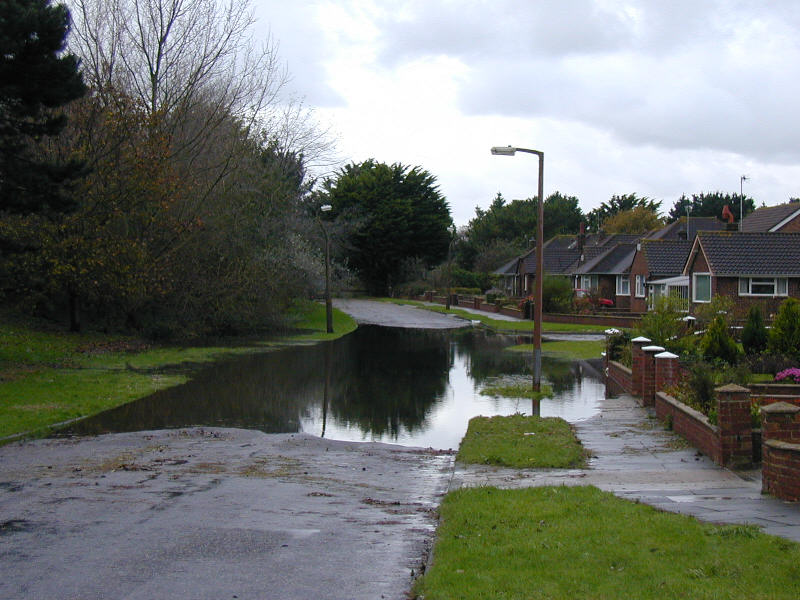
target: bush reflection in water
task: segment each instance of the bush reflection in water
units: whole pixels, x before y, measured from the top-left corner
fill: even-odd
[[[483,383],[493,377],[513,375],[524,377],[530,372],[529,356],[502,350],[523,340],[474,329],[453,331],[414,330],[366,326],[337,341],[289,348],[224,361],[201,370],[188,384],[165,390],[69,427],[69,433],[98,433],[203,426],[243,427],[271,433],[289,433],[303,431],[336,439],[371,440],[444,448],[455,447],[466,429],[466,421],[477,414],[507,414],[517,411],[530,413],[530,404],[482,397],[477,393]],[[543,379],[554,389],[555,397],[551,402],[556,407],[560,394],[589,396],[578,400],[596,404],[602,396],[602,385],[588,365],[544,358]],[[581,371],[589,369],[588,379]]]

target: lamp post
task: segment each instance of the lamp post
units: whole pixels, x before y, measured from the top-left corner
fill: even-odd
[[[741,175],[740,180],[740,213],[739,230],[740,232],[742,227],[743,211],[743,199],[744,201],[743,192],[743,182],[749,179],[746,175]]]
[[[541,346],[542,314],[543,282],[543,223],[544,219],[543,204],[543,171],[544,153],[537,150],[508,146],[503,147],[494,147],[490,150],[493,155],[514,156],[516,152],[528,153],[537,155],[539,160],[538,171],[538,208],[536,246],[536,274],[534,296],[534,308],[533,355],[534,362],[533,369],[533,388],[535,392],[539,392],[541,388]]]
[[[328,233],[320,218],[318,217],[319,224],[324,236],[325,242],[325,294],[326,316],[326,329],[327,333],[334,333],[333,324],[332,305],[330,287],[330,242]],[[331,205],[327,204],[320,207],[320,212],[328,212],[333,209]]]

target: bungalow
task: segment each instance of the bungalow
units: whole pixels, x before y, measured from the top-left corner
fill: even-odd
[[[652,308],[656,298],[661,295],[675,293],[688,299],[688,279],[681,275],[693,242],[680,239],[643,239],[637,244],[630,271],[630,279],[633,284],[631,289],[629,306],[632,312],[644,312]]]
[[[714,295],[729,296],[734,302],[734,316],[743,318],[752,304],[759,304],[765,316],[774,314],[785,297],[790,296],[800,298],[800,233],[760,232],[700,232],[695,238],[682,273],[689,278],[691,304],[689,308],[692,312],[701,304],[710,302]]]
[[[595,289],[601,297],[611,299],[615,307],[622,310],[628,310],[630,306],[630,269],[633,257],[636,251],[636,243],[618,243],[595,257],[577,266],[573,271],[575,279],[575,287],[579,289]]]
[[[800,202],[790,202],[790,203],[769,207],[762,207],[757,209],[742,220],[741,225],[741,231],[746,232],[800,232]]]

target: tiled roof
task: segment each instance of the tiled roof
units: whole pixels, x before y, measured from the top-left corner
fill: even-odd
[[[682,271],[692,246],[692,242],[687,240],[661,239],[649,239],[641,241],[641,247],[646,259],[651,278],[664,278],[679,275]]]
[[[690,217],[687,240],[693,240],[698,231],[721,231],[726,229],[726,223],[715,217]],[[686,232],[686,218],[682,217],[676,221],[667,225],[666,226],[647,235],[645,239],[678,240],[682,239],[681,234]]]
[[[493,272],[493,274],[500,275],[511,275],[516,274],[519,259],[520,258],[516,257]]]
[[[789,203],[776,206],[768,207],[762,207],[757,209],[742,220],[742,232],[768,232],[775,226],[795,213],[800,213],[800,203]]]
[[[773,275],[800,276],[800,233],[760,232],[701,232],[698,236],[698,242],[708,260],[711,272],[718,276],[759,275]]]
[[[597,274],[621,274],[629,271],[636,248],[635,244],[629,243],[619,243],[575,269],[575,273],[582,274],[592,273]]]

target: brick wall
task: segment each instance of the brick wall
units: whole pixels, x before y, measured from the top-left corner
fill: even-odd
[[[646,282],[650,274],[644,251],[637,250],[632,263],[630,273],[630,311],[643,313],[647,311],[646,297],[636,297],[636,275],[641,275]]]
[[[762,479],[762,491],[782,499],[792,501],[800,501],[800,407],[780,401],[762,409],[762,458],[763,462]]]
[[[711,424],[704,415],[663,392],[657,392],[654,399],[656,416],[661,420],[670,423],[673,431],[679,434],[695,447],[718,464],[722,464],[722,459],[719,441],[719,428]]]
[[[607,394],[612,395],[616,395],[624,393],[632,393],[633,384],[632,381],[632,371],[620,363],[615,361],[608,361],[606,369],[606,380]]]

